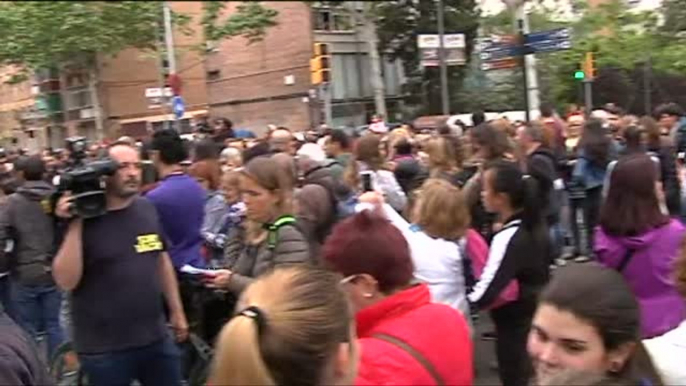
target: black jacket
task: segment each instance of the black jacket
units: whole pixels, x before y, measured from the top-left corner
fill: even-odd
[[[491,252],[484,273],[469,295],[469,300],[482,308],[487,308],[495,301],[512,279],[517,279],[519,287],[519,296],[517,301],[502,306],[502,308],[515,307],[519,304],[527,304],[527,309],[536,304],[538,295],[549,279],[549,266],[552,250],[546,230],[541,226],[530,228],[523,225],[521,219],[516,216],[507,221],[501,230],[494,235],[490,248]],[[486,275],[487,271],[495,272],[492,276]]]
[[[54,192],[53,187],[42,181],[28,181],[7,199],[7,203],[0,211],[0,260],[8,264],[13,278],[25,285],[40,285],[53,284],[50,267],[52,259],[56,251],[55,238],[55,225],[54,218],[51,213],[51,198]],[[4,252],[9,242],[13,244],[13,253],[9,254]]]
[[[658,148],[649,148],[649,154],[654,155],[660,160],[661,179],[666,198],[666,204],[671,216],[681,216],[681,189],[677,174],[675,157],[672,151],[669,147],[660,147]]]
[[[23,330],[19,327],[5,314],[0,311],[0,385],[55,385],[54,381],[50,378],[46,370],[46,364],[42,363],[34,343]]]
[[[557,170],[557,158],[550,149],[540,147],[527,156],[527,173],[538,181],[542,200],[542,212],[549,223],[556,223],[559,221],[560,201],[556,194],[554,187],[555,181],[559,178]]]

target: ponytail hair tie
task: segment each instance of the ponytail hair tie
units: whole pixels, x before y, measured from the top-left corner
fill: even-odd
[[[256,306],[249,306],[238,313],[237,315],[245,317],[252,319],[256,323],[259,335],[262,335],[267,326],[267,322],[265,314],[261,309]]]

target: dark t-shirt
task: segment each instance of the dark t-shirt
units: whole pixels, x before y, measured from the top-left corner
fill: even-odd
[[[101,217],[85,220],[83,231],[83,275],[79,284],[72,293],[72,313],[74,329],[74,341],[77,352],[90,354],[109,352],[144,346],[161,340],[166,332],[163,310],[163,295],[159,273],[159,259],[165,248],[155,207],[144,198],[137,198],[130,206],[122,210],[112,211]]]

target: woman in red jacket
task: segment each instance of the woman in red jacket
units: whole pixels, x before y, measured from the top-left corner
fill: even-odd
[[[466,322],[461,314],[449,306],[431,303],[431,297],[427,285],[413,282],[413,266],[408,244],[403,235],[385,218],[376,212],[364,211],[338,224],[323,247],[323,257],[330,266],[345,277],[341,283],[348,292],[356,314],[357,332],[361,349],[361,355],[356,385],[471,385],[473,380],[473,349]]]

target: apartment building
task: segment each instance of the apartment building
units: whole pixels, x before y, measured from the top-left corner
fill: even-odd
[[[279,12],[276,26],[270,28],[262,41],[248,45],[241,37],[218,42],[206,62],[208,96],[211,116],[230,118],[237,127],[250,129],[256,132],[263,132],[269,124],[281,125],[297,130],[305,130],[323,123],[323,102],[310,82],[310,59],[313,54],[313,43],[328,43],[331,54],[331,82],[333,126],[352,126],[366,124],[374,113],[373,93],[370,84],[370,66],[367,44],[362,39],[348,4],[334,8],[301,2],[262,2],[262,4]],[[387,98],[390,112],[398,110],[400,105],[402,76],[401,65],[384,61],[383,66]],[[354,2],[355,11],[361,13],[363,2]],[[230,14],[235,8],[229,6],[226,11]]]
[[[16,72],[17,69],[8,67],[6,68],[0,68],[0,146],[6,147],[17,143],[16,136],[24,136],[28,138],[32,135],[32,127],[22,127],[21,122],[21,112],[30,110],[34,107],[35,101],[32,92],[30,82],[24,82],[13,84],[7,83]]]
[[[133,49],[127,49],[112,57],[99,56],[97,62],[97,79],[93,88],[89,81],[89,73],[79,69],[38,71],[30,81],[13,86],[0,84],[0,135],[6,145],[35,149],[47,146],[55,148],[63,147],[65,137],[79,135],[93,140],[98,139],[94,91],[100,104],[100,115],[103,125],[103,137],[112,139],[122,135],[143,137],[156,128],[162,127],[166,121],[174,121],[170,107],[160,102],[160,98],[153,99],[146,97],[164,90],[168,73],[168,62],[152,54]],[[204,57],[195,48],[203,43],[202,30],[198,24],[202,15],[202,2],[170,2],[171,8],[175,11],[192,17],[194,34],[189,37],[177,31],[174,35],[177,63],[177,72],[182,81],[182,95],[187,111],[177,124],[182,132],[190,132],[192,118],[207,114],[207,102]],[[0,78],[6,78],[12,73],[12,69],[2,69],[0,73]]]
[[[176,125],[183,132],[190,132],[192,120],[200,116],[227,117],[240,127],[263,132],[269,124],[283,125],[300,131],[315,127],[324,121],[324,104],[310,80],[310,60],[315,42],[328,43],[331,51],[331,110],[334,126],[353,126],[366,124],[375,112],[370,77],[369,49],[351,12],[362,12],[363,2],[347,2],[345,6],[332,8],[298,1],[286,2],[263,2],[264,6],[277,10],[279,14],[276,26],[269,28],[264,40],[251,44],[241,37],[215,42],[205,55],[194,49],[203,43],[202,29],[198,24],[202,16],[202,2],[169,2],[173,10],[191,16],[194,33],[190,37],[176,31],[174,35],[178,74],[182,81],[181,93],[186,105],[186,113]],[[114,57],[98,57],[96,83],[90,84],[88,72],[73,69],[60,71],[52,70],[40,71],[28,82],[12,86],[0,84],[0,127],[5,144],[28,148],[63,147],[66,136],[81,135],[93,140],[99,138],[95,105],[98,100],[104,138],[116,138],[122,134],[142,138],[173,120],[170,107],[162,102],[169,68],[166,60],[135,49],[126,49]],[[383,77],[390,120],[401,108],[403,74],[399,63],[382,60]],[[227,2],[226,16],[235,10],[236,2]]]

